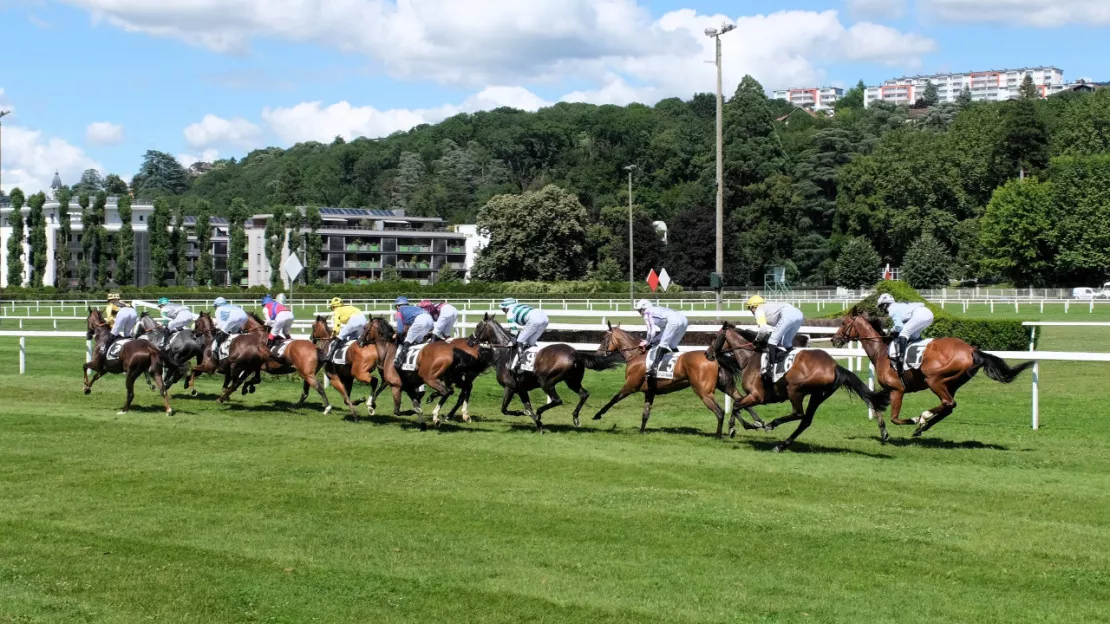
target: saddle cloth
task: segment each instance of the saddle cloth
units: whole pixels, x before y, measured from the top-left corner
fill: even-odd
[[[520,372],[534,372],[536,356],[541,347],[536,346],[528,348],[517,357],[510,365],[515,366],[517,360],[520,360]]]
[[[928,339],[923,339],[910,343],[907,347],[906,354],[904,360],[904,368],[908,370],[919,370],[923,362],[926,347],[934,340],[930,338]],[[894,357],[895,355],[894,346],[893,342],[890,346],[889,356]]]
[[[346,357],[349,349],[356,341],[354,340],[348,340],[341,346],[335,352],[331,359],[331,363],[339,365],[344,365],[348,363]]]
[[[790,370],[794,363],[797,354],[808,349],[801,348],[791,349],[781,360],[779,360],[776,364],[772,377],[772,382],[777,383]],[[764,352],[761,357],[761,367],[765,369],[768,355]]]
[[[106,355],[106,360],[118,360],[123,347],[134,339],[126,338],[122,338],[115,341],[108,349]]]
[[[218,351],[215,355],[217,360],[223,360],[228,357],[232,343],[243,334],[232,334],[224,341],[219,346]]]
[[[417,371],[417,362],[419,355],[422,350],[428,343],[421,343],[419,344],[413,344],[407,353],[405,359],[402,363],[401,370],[406,371]]]
[[[275,358],[283,358],[286,351],[289,346],[293,341],[291,338],[286,340],[281,340],[271,351],[271,352]]]
[[[656,375],[656,379],[672,380],[674,376],[674,369],[681,353],[664,353]],[[650,368],[654,364],[655,360],[658,355],[657,348],[651,348],[648,353],[646,362],[646,366]]]

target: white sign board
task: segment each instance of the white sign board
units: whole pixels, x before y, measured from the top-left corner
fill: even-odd
[[[296,279],[297,277],[302,271],[304,267],[299,260],[296,255],[290,255],[283,264],[283,272],[290,282]]]
[[[668,290],[671,280],[665,268],[663,268],[660,273],[658,278],[660,286],[662,287],[664,291]]]

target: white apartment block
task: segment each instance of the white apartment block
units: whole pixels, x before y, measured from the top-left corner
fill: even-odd
[[[1062,70],[1055,67],[1028,67],[1017,69],[990,70],[974,72],[901,77],[888,80],[878,86],[868,87],[865,93],[865,106],[880,100],[898,104],[912,104],[923,96],[927,86],[930,82],[936,85],[940,102],[955,102],[965,88],[969,90],[973,101],[1003,101],[1019,98],[1019,89],[1026,75],[1030,76],[1043,98],[1066,89]]]
[[[835,87],[816,87],[812,88],[797,88],[773,91],[773,98],[784,100],[798,107],[816,111],[831,109],[835,103],[843,96],[845,90]]]

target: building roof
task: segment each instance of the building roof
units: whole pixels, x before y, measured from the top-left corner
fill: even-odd
[[[58,171],[56,169],[55,175],[53,178],[50,188],[53,190],[57,190],[62,188],[64,186],[62,182]]]

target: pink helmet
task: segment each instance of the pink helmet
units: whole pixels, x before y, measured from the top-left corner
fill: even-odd
[[[418,307],[427,310],[432,310],[436,308],[435,304],[430,301],[425,299],[418,303]]]

